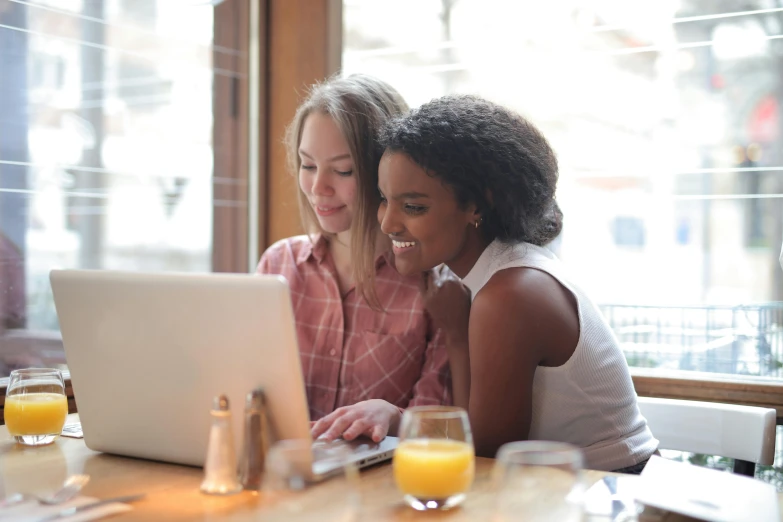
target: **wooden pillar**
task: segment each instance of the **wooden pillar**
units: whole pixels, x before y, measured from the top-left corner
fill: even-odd
[[[330,76],[339,71],[342,48],[342,0],[267,0],[267,38],[266,103],[262,105],[262,118],[266,123],[266,135],[261,144],[267,151],[265,163],[262,167],[262,176],[266,178],[265,201],[261,202],[266,224],[265,234],[260,234],[259,245],[263,248],[282,238],[302,233],[296,199],[297,189],[296,179],[286,170],[286,155],[283,143],[285,129],[293,117],[297,107],[309,86]]]
[[[249,90],[248,53],[250,0],[231,0],[217,5],[214,10],[213,93],[213,149],[214,157],[213,180],[213,230],[212,271],[217,272],[246,272],[253,267],[248,267],[248,168]]]

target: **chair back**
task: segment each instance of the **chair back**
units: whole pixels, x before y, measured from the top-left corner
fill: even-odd
[[[776,431],[776,410],[769,408],[706,402],[658,398],[638,397],[639,410],[646,419],[654,437],[660,441],[660,448],[726,457],[755,464],[772,465],[774,460]]]

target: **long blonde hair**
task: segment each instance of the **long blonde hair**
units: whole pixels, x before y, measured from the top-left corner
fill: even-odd
[[[347,142],[353,162],[353,169],[357,182],[357,191],[354,214],[351,226],[351,262],[356,289],[373,308],[382,309],[375,290],[375,259],[379,228],[377,220],[377,211],[380,201],[378,190],[378,166],[383,152],[378,143],[378,129],[384,122],[409,111],[407,104],[399,93],[387,83],[371,76],[356,74],[345,78],[334,77],[311,88],[306,99],[302,102],[286,132],[285,140],[289,172],[297,176],[301,166],[301,160],[298,152],[305,120],[312,112],[320,112],[331,117]],[[304,229],[307,234],[320,233],[329,238],[333,236],[322,229],[306,196],[300,188],[298,192],[299,210]]]

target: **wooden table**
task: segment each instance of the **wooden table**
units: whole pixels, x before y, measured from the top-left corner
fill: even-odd
[[[91,480],[84,490],[85,495],[102,498],[140,493],[148,494],[143,500],[133,503],[134,510],[111,518],[111,520],[242,521],[260,520],[269,521],[323,521],[328,507],[338,504],[345,491],[339,481],[330,480],[311,488],[292,499],[263,493],[259,494],[244,492],[230,497],[214,497],[200,493],[199,486],[203,476],[201,469],[128,458],[99,453],[87,449],[82,439],[62,438],[52,445],[36,448],[28,448],[16,445],[3,425],[0,429],[0,498],[15,492],[46,492],[58,488],[69,474],[84,473],[91,475]],[[359,519],[371,521],[446,520],[450,522],[490,520],[494,497],[490,493],[490,473],[494,460],[479,458],[476,464],[476,481],[463,506],[448,512],[419,513],[404,505],[393,481],[390,464],[382,464],[361,472]],[[587,470],[585,477],[589,486],[607,473]],[[68,421],[77,420],[74,414]]]

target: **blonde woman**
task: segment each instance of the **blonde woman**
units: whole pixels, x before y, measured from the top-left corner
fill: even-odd
[[[382,152],[377,141],[377,130],[386,120],[407,113],[408,107],[398,92],[386,83],[369,76],[355,75],[345,78],[336,78],[315,86],[299,108],[285,136],[290,170],[298,178],[300,212],[307,235],[288,238],[275,243],[263,254],[256,272],[285,276],[291,288],[302,365],[314,437],[353,439],[364,434],[377,442],[388,434],[395,434],[404,408],[415,405],[435,405],[451,402],[447,352],[424,307],[419,290],[420,275],[401,276],[395,268],[388,239],[381,234],[375,218],[380,201],[377,188],[378,166]]]

